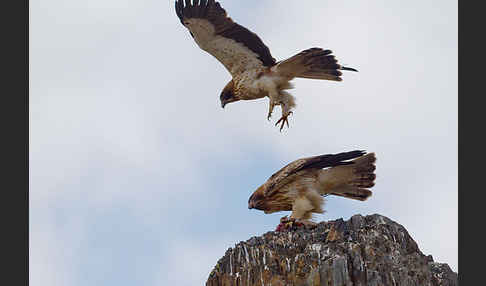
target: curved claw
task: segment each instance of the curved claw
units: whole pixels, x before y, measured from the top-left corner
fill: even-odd
[[[288,116],[294,112],[290,111],[287,115],[283,116],[276,122],[275,126],[277,126],[280,122],[281,124],[280,129],[280,133],[281,132],[286,122],[288,129],[289,127]]]
[[[280,222],[276,229],[276,231],[293,231],[297,230],[301,228],[307,229],[311,229],[315,227],[317,224],[313,222],[297,219],[290,217],[285,216],[280,219]]]

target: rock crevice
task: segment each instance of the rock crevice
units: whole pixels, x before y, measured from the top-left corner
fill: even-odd
[[[386,217],[377,214],[367,216],[355,215],[346,221],[342,219],[320,223],[311,230],[303,229],[291,232],[268,232],[258,237],[253,237],[246,241],[236,244],[234,248],[229,248],[213,269],[206,283],[207,286],[225,285],[254,286],[304,285],[353,286],[367,285],[372,286],[386,285],[409,286],[413,285],[430,286],[440,286],[458,285],[457,276],[447,264],[434,262],[432,256],[426,256],[419,249],[417,244],[410,236],[404,227]]]

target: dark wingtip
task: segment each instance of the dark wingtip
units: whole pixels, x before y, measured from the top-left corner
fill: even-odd
[[[359,71],[353,68],[347,67],[342,67],[339,69],[344,70],[357,72]]]
[[[347,157],[351,159],[363,156],[364,155],[368,153],[364,150],[356,150],[354,151],[347,152],[345,153],[340,153],[345,155],[345,157]]]
[[[176,0],[175,3],[175,7],[176,13],[182,24],[183,24],[183,11],[184,5],[182,1],[180,0]]]

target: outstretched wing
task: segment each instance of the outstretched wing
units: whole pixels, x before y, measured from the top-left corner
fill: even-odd
[[[212,0],[192,0],[178,0],[174,3],[177,15],[180,19],[182,24],[187,28],[199,47],[217,58],[233,76],[237,75],[248,69],[274,65],[276,61],[271,55],[268,48],[257,35],[244,27],[234,22],[227,15],[225,10],[221,7],[219,3]]]
[[[322,169],[322,168],[353,164],[353,162],[345,161],[359,157],[367,153],[363,151],[358,150],[356,151],[346,152],[335,154],[329,154],[299,159],[290,163],[271,176],[264,185],[264,196],[266,197],[271,196],[274,192],[293,180],[298,176],[300,171],[311,169]]]

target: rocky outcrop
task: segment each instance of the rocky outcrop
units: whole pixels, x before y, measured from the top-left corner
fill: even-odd
[[[310,285],[349,286],[368,285],[372,286],[385,285],[398,285],[402,286],[417,285],[423,286],[430,285],[458,285],[457,276],[448,265],[434,262],[432,256],[425,256],[403,226],[383,216],[375,214],[367,216],[355,215],[346,222],[342,219],[320,223],[311,230],[302,229],[290,232],[268,232],[259,237],[253,237],[245,242],[240,242],[233,248],[229,248],[210,274],[206,286],[233,285],[247,286],[254,285],[270,285],[274,286],[287,285]]]

